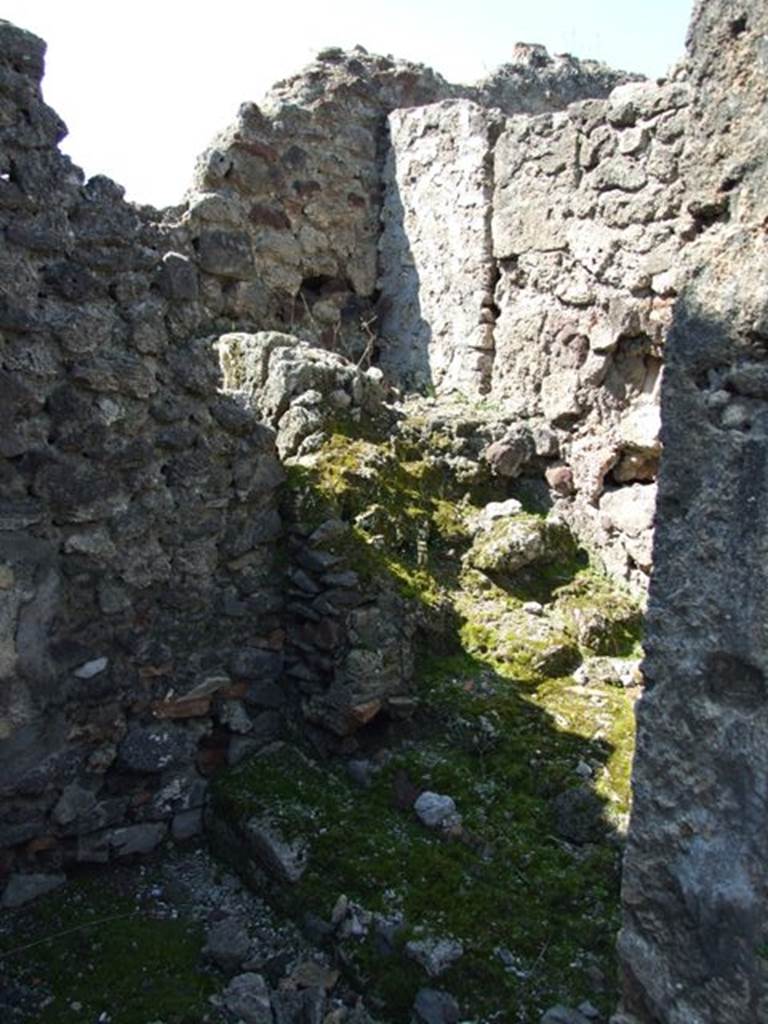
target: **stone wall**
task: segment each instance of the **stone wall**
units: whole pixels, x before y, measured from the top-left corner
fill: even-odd
[[[102,176],[88,180],[56,148],[67,129],[41,98],[44,43],[30,34],[0,22],[0,226],[0,360],[2,364],[0,543],[0,824],[1,874],[21,868],[49,872],[64,864],[148,851],[169,832],[182,839],[199,828],[208,775],[219,766],[276,737],[294,716],[308,683],[296,676],[297,635],[290,637],[291,659],[284,663],[285,627],[299,628],[289,610],[277,491],[284,479],[272,429],[281,417],[222,391],[218,337],[234,327],[289,326],[337,348],[343,323],[366,342],[359,320],[375,282],[379,149],[386,108],[438,98],[449,87],[429,70],[383,58],[327,52],[313,70],[279,87],[267,103],[269,117],[251,103],[202,159],[187,202],[163,213],[125,203],[121,188]],[[308,648],[304,623],[304,658],[329,659],[325,639]],[[287,389],[286,406],[301,397]]]
[[[282,674],[281,593],[274,574],[274,545],[281,531],[275,492],[283,477],[271,431],[220,390],[212,339],[198,333],[210,315],[201,297],[206,285],[191,261],[169,249],[172,233],[123,200],[120,189],[104,177],[87,181],[55,147],[65,129],[39,96],[43,43],[3,23],[0,27],[2,83],[0,353],[2,389],[0,536],[0,677],[0,847],[15,850],[0,861],[0,873],[19,865],[46,867],[151,849],[171,829],[180,838],[197,830],[208,774],[242,743],[277,733],[286,695],[263,690]]]
[[[606,101],[587,101],[571,106],[565,113],[510,121],[496,146],[493,245],[499,271],[493,390],[524,417],[542,418],[557,435],[559,471],[551,478],[559,491],[573,491],[571,513],[578,531],[597,550],[612,571],[642,586],[651,565],[651,533],[659,452],[658,403],[664,341],[677,291],[676,266],[681,243],[676,227],[684,191],[678,164],[687,119],[688,87],[684,81],[662,84],[636,83],[619,86]]]
[[[377,311],[377,249],[380,231],[382,163],[392,150],[386,128],[386,114],[457,97],[469,97],[511,113],[556,108],[585,96],[606,95],[612,86],[631,77],[596,63],[550,57],[543,48],[520,46],[513,61],[476,86],[454,86],[424,66],[370,54],[360,47],[350,53],[330,48],[300,74],[274,86],[261,105],[243,104],[235,122],[215,139],[198,164],[183,221],[190,246],[198,253],[202,268],[219,277],[219,286],[209,283],[205,301],[234,324],[286,330],[351,356],[371,355]]]
[[[664,340],[678,287],[679,217],[684,190],[678,165],[687,121],[689,86],[682,80],[661,84],[623,83],[606,99],[583,100],[558,113],[506,118],[461,99],[389,115],[392,147],[385,172],[386,196],[381,244],[382,365],[396,379],[443,393],[459,391],[474,401],[485,395],[519,419],[514,441],[519,447],[521,431],[529,433],[528,456],[549,458],[553,497],[562,504],[585,542],[598,551],[612,572],[644,589],[650,567],[655,481],[660,450],[658,407]]]
[[[289,478],[281,508],[284,524],[284,579],[285,685],[301,699],[294,726],[322,754],[354,751],[358,745],[356,734],[383,711],[397,713],[410,689],[414,662],[413,640],[420,617],[417,601],[406,599],[389,573],[374,570],[367,545],[360,540],[354,508],[367,512],[366,485],[398,469],[395,459],[382,466],[382,449],[347,436],[357,431],[391,440],[396,417],[385,401],[387,394],[378,368],[361,369],[339,354],[315,347],[283,333],[225,334],[217,343],[226,389],[275,428],[278,452],[285,458]],[[346,473],[363,493],[354,500],[348,490],[344,502],[324,484],[323,467],[329,472],[338,492],[347,490]],[[336,450],[329,457],[321,452],[329,445]]]
[[[623,878],[624,922],[620,940],[625,1010],[616,1024],[714,1024],[726,1021],[768,1022],[766,794],[768,790],[766,675],[768,603],[764,565],[768,533],[766,488],[768,292],[766,227],[768,174],[765,122],[768,16],[765,4],[709,0],[696,8],[689,39],[693,109],[682,165],[687,185],[685,283],[675,307],[662,394],[662,434],[665,450],[659,488],[659,511],[647,628],[646,691],[639,705],[633,812]]]
[[[391,146],[384,172],[386,187],[379,255],[380,265],[381,364],[391,377],[409,388],[434,388],[478,393],[489,389],[493,364],[493,342],[495,265],[491,255],[490,217],[493,182],[492,150],[503,120],[500,112],[488,111],[467,100],[450,100],[437,105],[393,112],[389,119]]]
[[[328,50],[302,76],[277,86],[260,107],[244,104],[234,124],[221,134],[199,161],[184,220],[185,231],[203,269],[218,276],[218,286],[212,285],[206,297],[230,323],[283,329],[323,343],[325,347],[360,356],[359,347],[367,338],[360,325],[374,320],[370,304],[375,288],[384,117],[392,108],[437,100],[450,91],[449,85],[427,68],[365,54]]]

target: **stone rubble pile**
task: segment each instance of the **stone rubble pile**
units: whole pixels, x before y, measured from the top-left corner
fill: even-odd
[[[340,354],[310,345],[293,336],[274,332],[261,332],[254,334],[230,334],[221,336],[216,344],[222,371],[224,389],[265,422],[276,428],[276,447],[282,458],[307,452],[337,421],[354,424],[375,423],[393,415],[385,409],[385,400],[388,396],[380,370],[372,366],[365,370]]]

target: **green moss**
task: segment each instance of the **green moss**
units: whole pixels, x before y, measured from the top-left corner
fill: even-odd
[[[593,769],[596,791],[605,800],[607,821],[615,824],[626,813],[633,728],[631,705],[625,692],[606,686],[580,688],[570,679],[543,679],[529,671],[522,687],[518,669],[492,657],[497,638],[492,627],[466,622],[461,631],[464,650],[446,657],[422,652],[417,665],[417,694],[421,703],[417,742],[399,749],[365,792],[351,786],[341,767],[318,769],[286,749],[272,764],[258,758],[220,780],[228,815],[270,810],[287,836],[303,835],[312,842],[308,872],[289,896],[298,912],[309,907],[327,918],[340,893],[374,912],[405,915],[404,943],[419,927],[432,934],[458,936],[466,950],[460,962],[440,977],[440,985],[458,996],[466,1013],[476,1017],[519,1008],[521,1019],[535,1019],[542,1007],[558,1001],[590,998],[607,1012],[616,996],[610,985],[601,999],[591,990],[588,967],[613,978],[613,942],[618,923],[618,853],[612,844],[588,846],[576,858],[554,835],[551,799],[576,783],[575,766],[584,762]],[[348,944],[345,954],[357,978],[386,1005],[388,1020],[404,1019],[418,988],[428,982],[422,971],[398,954],[386,958],[368,941]],[[397,777],[407,776],[414,786],[452,794],[463,817],[465,833],[450,841],[421,826],[410,811],[398,808],[394,797]],[[516,970],[507,970],[498,950],[509,951]]]
[[[428,460],[401,461],[388,442],[332,434],[317,454],[288,465],[288,489],[295,517],[309,529],[330,518],[339,518],[352,525],[345,536],[329,544],[329,550],[344,555],[349,566],[368,578],[390,579],[405,596],[434,606],[441,602],[444,591],[454,583],[456,562],[446,558],[446,552],[469,542],[465,520],[468,509],[441,496],[440,479],[435,479]]]
[[[523,1007],[533,1020],[537,1009],[569,993],[574,998],[591,996],[581,956],[583,950],[609,974],[614,930],[617,924],[617,867],[615,850],[597,846],[577,861],[553,838],[549,798],[570,783],[575,762],[587,749],[583,739],[547,728],[546,715],[505,680],[464,655],[421,665],[421,695],[429,725],[419,745],[399,751],[364,792],[351,785],[340,767],[320,770],[286,748],[276,757],[258,758],[231,771],[214,786],[215,807],[230,818],[267,810],[287,836],[304,835],[311,844],[308,871],[287,897],[302,914],[308,908],[327,918],[340,893],[375,913],[404,915],[403,943],[420,929],[437,936],[452,935],[461,939],[466,951],[460,962],[440,978],[440,985],[455,993],[474,1016]],[[386,1004],[388,1019],[404,1019],[418,989],[427,981],[422,971],[400,955],[382,956],[370,942],[349,942],[344,952],[357,976]],[[452,794],[464,819],[464,836],[450,840],[422,827],[410,810],[397,809],[394,780],[405,775],[417,786]],[[529,978],[507,971],[496,950],[509,950],[525,970],[537,969]],[[482,738],[490,721],[496,740]]]
[[[300,921],[309,909],[327,919],[341,893],[375,914],[402,915],[406,925],[390,955],[383,955],[374,937],[345,941],[344,962],[361,987],[383,1003],[380,1018],[406,1020],[417,989],[431,983],[455,993],[472,1019],[537,1020],[545,1006],[589,998],[607,1014],[615,1003],[613,943],[618,924],[618,852],[610,842],[570,850],[555,834],[551,800],[580,781],[575,768],[590,771],[609,823],[620,824],[627,812],[634,728],[631,699],[623,690],[601,685],[578,687],[569,674],[578,658],[588,653],[635,654],[639,645],[640,611],[632,598],[592,568],[566,531],[528,514],[547,533],[546,558],[513,573],[492,575],[462,563],[471,539],[468,523],[480,504],[507,496],[489,476],[467,490],[447,473],[445,459],[455,440],[433,430],[426,451],[420,430],[394,444],[374,431],[339,422],[317,454],[289,463],[285,507],[307,530],[339,517],[349,528],[327,546],[359,572],[371,591],[391,587],[420,605],[419,623],[429,621],[424,609],[436,609],[439,626],[418,653],[414,690],[420,708],[417,716],[365,791],[352,785],[342,764],[318,765],[287,746],[218,775],[212,786],[213,810],[220,820],[240,825],[253,815],[268,816],[287,840],[305,839],[310,848],[307,872],[295,886],[268,887],[268,896]],[[109,1009],[114,1024],[182,1024],[200,1020],[214,982],[199,971],[200,932],[191,920],[159,920],[136,910],[132,899],[100,876],[19,915],[18,944],[46,939],[12,962],[25,978],[43,977],[57,997],[40,1016],[41,1024],[70,1024]],[[411,786],[451,794],[464,820],[463,833],[451,839],[423,827],[398,795],[405,779]],[[462,960],[433,983],[401,950],[421,929],[436,936],[454,935],[465,945]],[[608,981],[598,996],[589,981],[596,967]],[[539,601],[538,616],[524,606]]]
[[[641,647],[643,616],[638,601],[618,584],[603,574],[589,567],[576,574],[571,582],[558,590],[558,605],[559,613],[568,631],[578,638],[585,650],[593,654],[627,657],[642,657]]]
[[[48,1000],[33,1019],[40,1024],[81,1024],[85,1020],[95,1021],[104,1010],[113,1024],[141,1024],[160,1019],[167,1024],[193,1024],[208,1010],[208,997],[218,986],[213,978],[200,971],[202,928],[190,919],[159,918],[150,906],[137,906],[132,891],[123,890],[121,871],[84,876],[69,883],[66,889],[14,912],[14,932],[0,938],[0,953],[5,976],[38,991],[41,1001]]]

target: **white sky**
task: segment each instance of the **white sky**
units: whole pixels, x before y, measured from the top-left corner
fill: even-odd
[[[473,82],[507,60],[516,41],[543,43],[551,51],[604,60],[613,66],[660,77],[682,54],[693,0],[340,0],[131,0],[0,0],[0,16],[43,37],[49,43],[44,97],[64,119],[71,131],[62,148],[90,175],[103,172],[126,186],[128,198],[161,206],[178,202],[190,180],[195,159],[214,135],[232,119],[241,101],[259,100],[272,83],[301,69],[322,47],[364,45],[370,52],[387,53],[429,64],[452,81]]]

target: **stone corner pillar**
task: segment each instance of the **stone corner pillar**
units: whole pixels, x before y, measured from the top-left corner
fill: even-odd
[[[634,806],[625,861],[623,892],[624,919],[619,941],[625,1024],[766,1024],[768,1020],[768,484],[768,97],[768,4],[763,0],[702,0],[695,9],[688,41],[694,108],[683,160],[687,219],[681,226],[689,282],[677,305],[669,342],[662,398],[663,456],[647,632],[647,690],[638,709],[638,743],[633,776]]]

